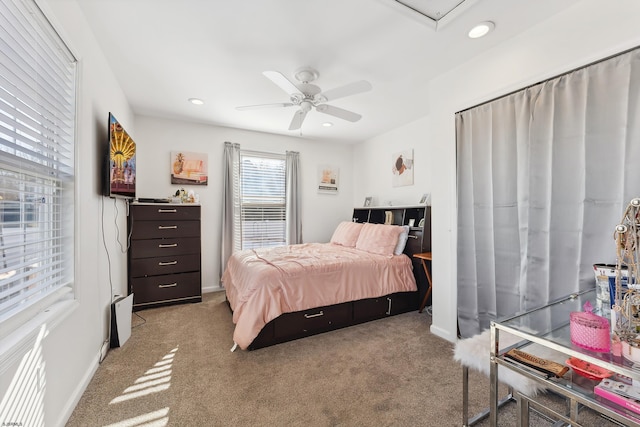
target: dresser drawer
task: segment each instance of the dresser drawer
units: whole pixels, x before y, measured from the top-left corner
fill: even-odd
[[[136,220],[131,227],[131,240],[154,238],[194,237],[200,236],[200,220],[184,220],[167,219],[165,220],[156,220],[140,221]]]
[[[200,272],[194,272],[192,273],[186,273],[130,279],[130,286],[134,296],[134,305],[153,304],[192,298],[201,298],[201,289]]]
[[[274,320],[274,337],[305,336],[334,329],[339,326],[349,324],[352,318],[352,303],[349,302],[337,305],[284,314]]]
[[[132,259],[129,266],[131,277],[140,277],[187,272],[199,271],[201,267],[201,260],[199,255],[195,254],[188,255],[184,255],[161,257],[144,258]]]
[[[190,206],[182,205],[156,204],[154,205],[131,205],[130,214],[135,221],[158,220],[164,220],[168,219],[177,220],[200,220],[200,205]]]
[[[196,237],[186,237],[184,238],[158,239],[138,240],[132,240],[129,252],[130,259],[171,256],[190,254],[200,254],[201,247],[200,244],[200,238]]]

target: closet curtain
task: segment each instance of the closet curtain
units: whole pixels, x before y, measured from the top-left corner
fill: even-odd
[[[461,337],[469,337],[487,328],[491,320],[543,305],[568,294],[595,286],[593,263],[615,262],[615,244],[613,232],[630,200],[640,194],[640,48],[630,51],[544,82],[507,96],[456,114],[458,212],[457,238],[458,320]]]
[[[302,243],[302,226],[300,213],[301,211],[301,203],[299,195],[299,152],[291,151],[286,151],[286,179],[285,183],[286,193],[285,216],[286,214],[286,243],[289,245]]]

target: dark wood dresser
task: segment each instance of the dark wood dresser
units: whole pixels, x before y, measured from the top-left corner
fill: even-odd
[[[163,305],[201,301],[201,246],[200,205],[136,203],[130,205],[128,221],[128,232],[130,236],[130,244],[128,254],[128,292],[134,294],[133,309],[138,310]]]

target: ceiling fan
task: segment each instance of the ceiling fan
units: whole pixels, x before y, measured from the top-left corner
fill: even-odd
[[[340,108],[325,103],[340,98],[372,90],[371,84],[364,80],[355,82],[323,92],[320,87],[310,83],[318,78],[319,74],[314,68],[304,67],[296,71],[294,75],[299,83],[295,84],[278,71],[263,71],[264,75],[289,95],[289,102],[245,106],[236,107],[237,110],[245,110],[262,108],[298,106],[299,110],[295,112],[288,130],[299,130],[308,112],[314,108],[319,112],[352,122],[356,122],[361,119],[362,115]]]

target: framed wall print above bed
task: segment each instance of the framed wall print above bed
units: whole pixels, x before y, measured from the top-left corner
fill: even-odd
[[[318,168],[318,192],[326,194],[337,194],[339,187],[339,169],[337,166],[325,165],[319,165]]]

